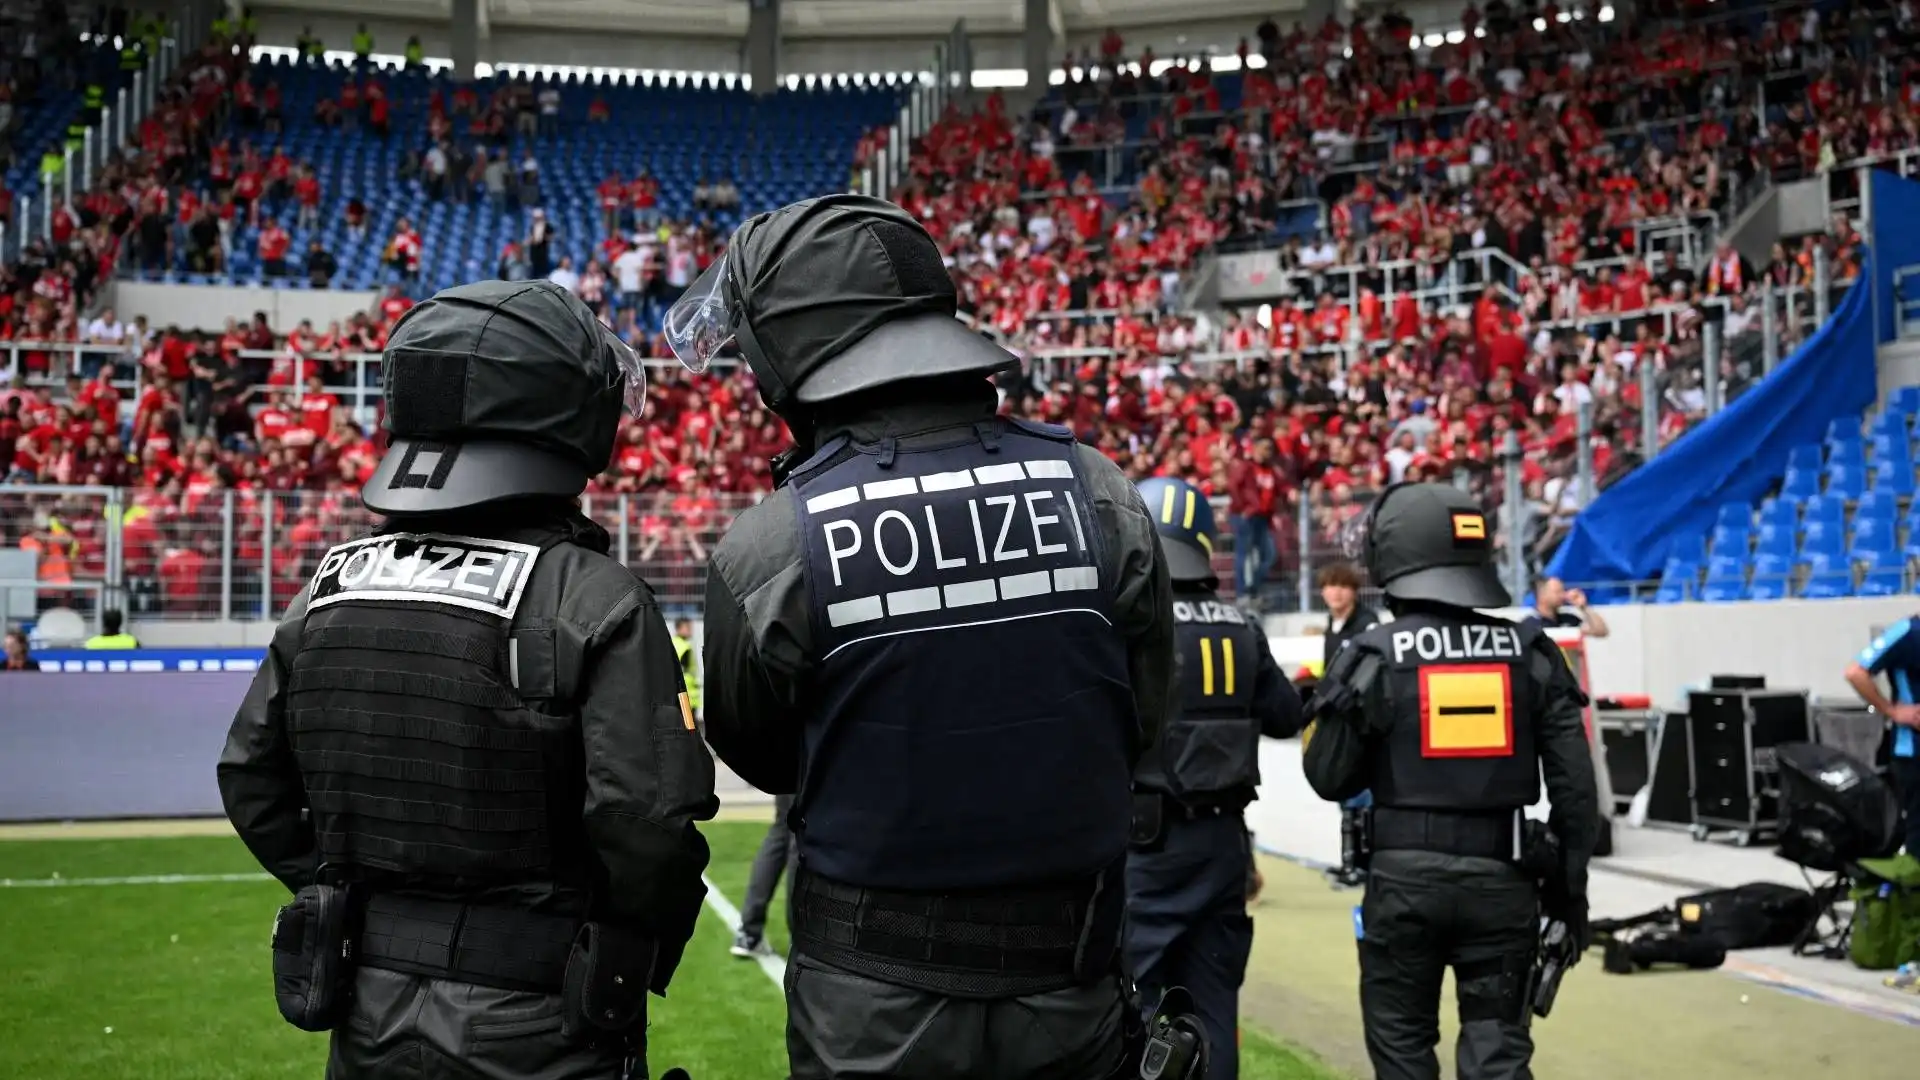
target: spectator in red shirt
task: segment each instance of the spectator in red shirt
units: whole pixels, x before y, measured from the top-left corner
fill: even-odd
[[[257,251],[264,275],[274,278],[285,277],[288,272],[287,258],[292,242],[291,236],[273,217],[266,217],[257,241]]]
[[[1260,592],[1277,557],[1272,521],[1277,511],[1282,490],[1281,475],[1272,460],[1272,442],[1264,438],[1254,438],[1248,458],[1234,463],[1229,470],[1229,511],[1235,536],[1236,592],[1258,610]]]
[[[333,430],[338,403],[337,398],[326,390],[321,376],[317,373],[309,375],[306,381],[306,390],[300,401],[301,425],[317,440],[325,437]]]

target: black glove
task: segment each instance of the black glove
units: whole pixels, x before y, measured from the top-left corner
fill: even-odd
[[[1583,896],[1576,898],[1561,897],[1549,899],[1546,904],[1548,917],[1564,922],[1577,949],[1576,956],[1583,955],[1592,944],[1594,939],[1589,918],[1589,905],[1587,899]]]

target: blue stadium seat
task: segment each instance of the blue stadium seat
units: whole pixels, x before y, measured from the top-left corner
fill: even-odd
[[[1712,554],[1745,557],[1750,549],[1752,539],[1750,530],[1744,526],[1736,528],[1721,526],[1714,529],[1709,544],[1709,549]]]
[[[1753,512],[1750,503],[1726,503],[1719,508],[1716,518],[1716,530],[1727,529],[1747,530],[1751,526]]]
[[[1669,557],[1663,571],[1660,584],[1654,596],[1654,602],[1660,604],[1679,603],[1692,599],[1700,569],[1698,561],[1680,557]]]
[[[1912,497],[1915,493],[1916,487],[1914,463],[1909,459],[1905,461],[1889,458],[1876,461],[1874,469],[1874,491],[1900,497]]]
[[[1789,471],[1802,470],[1818,472],[1824,464],[1822,446],[1814,444],[1804,444],[1791,448],[1787,467]]]
[[[1763,524],[1757,534],[1757,539],[1754,549],[1755,556],[1776,556],[1790,559],[1796,553],[1797,527],[1790,523],[1785,525]]]
[[[1877,517],[1892,520],[1898,517],[1898,501],[1894,493],[1876,488],[1865,494],[1856,506],[1856,517],[1863,516]]]
[[[1818,469],[1801,468],[1790,465],[1785,474],[1778,498],[1785,500],[1797,502],[1817,496],[1821,491],[1821,478]]]
[[[1868,561],[1883,553],[1894,553],[1898,546],[1896,520],[1890,515],[1885,516],[1860,514],[1856,516],[1853,526],[1849,557],[1857,561]]]
[[[1756,555],[1753,566],[1751,584],[1747,595],[1749,599],[1760,600],[1782,599],[1788,595],[1793,578],[1793,561],[1790,556],[1769,554]]]
[[[1829,468],[1839,464],[1859,464],[1863,462],[1865,454],[1865,441],[1857,432],[1850,437],[1837,439],[1831,437],[1823,443],[1826,462]]]
[[[1889,410],[1896,410],[1909,416],[1920,414],[1920,385],[1900,387],[1892,394],[1889,403]]]
[[[1861,498],[1866,489],[1866,471],[1863,463],[1857,459],[1850,460],[1836,460],[1827,467],[1825,493],[1840,496],[1849,500]]]
[[[1816,520],[1827,522],[1836,528],[1843,523],[1845,515],[1845,501],[1837,496],[1827,496],[1823,495],[1809,500],[1803,504],[1801,525],[1803,529],[1810,523]]]
[[[1846,597],[1853,594],[1853,577],[1850,564],[1842,557],[1823,552],[1814,554],[1808,561],[1809,573],[1800,593],[1803,598],[1814,599],[1826,599]]]
[[[1798,561],[1803,564],[1811,562],[1815,557],[1836,559],[1842,557],[1846,545],[1842,525],[1836,520],[1822,519],[1810,519],[1806,524],[1798,553]]]
[[[1768,499],[1760,505],[1757,517],[1757,524],[1761,527],[1783,527],[1789,530],[1797,529],[1799,517],[1799,508],[1794,502],[1777,499]]]
[[[1861,438],[1861,419],[1856,416],[1837,416],[1830,421],[1825,438],[1828,443],[1841,442],[1859,442]]]
[[[1870,560],[1855,593],[1861,596],[1893,596],[1902,593],[1905,581],[1906,559],[1899,553],[1890,550],[1879,552]]]

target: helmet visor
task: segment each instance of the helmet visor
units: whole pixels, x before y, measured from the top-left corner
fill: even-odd
[[[726,287],[728,256],[723,252],[668,310],[662,327],[667,343],[684,367],[695,374],[705,373],[720,354],[734,342],[736,320],[741,313],[734,310]]]
[[[1366,566],[1373,518],[1372,505],[1360,508],[1338,526],[1336,536],[1338,547],[1344,558],[1362,567]]]
[[[623,408],[627,415],[637,420],[642,416],[647,402],[647,385],[646,365],[636,350],[603,324],[602,331],[617,377],[621,380]]]

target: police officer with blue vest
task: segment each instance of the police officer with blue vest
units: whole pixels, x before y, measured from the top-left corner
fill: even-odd
[[[1889,721],[1889,767],[1904,808],[1906,852],[1911,856],[1920,857],[1920,706],[1915,689],[1920,686],[1920,626],[1913,617],[1899,621],[1880,633],[1844,672],[1847,680],[1864,702]],[[1891,695],[1881,689],[1876,679],[1883,674],[1889,679]]]
[[[610,458],[621,413],[645,402],[644,367],[577,297],[550,283],[488,281],[446,290],[412,309],[394,330],[382,360],[386,425],[394,440],[361,497],[384,521],[368,536],[331,549],[281,624],[232,726],[217,774],[228,817],[259,862],[296,895],[275,923],[275,992],[284,1017],[304,1030],[332,1030],[328,1080],[454,1075],[480,1080],[645,1080],[646,992],[664,993],[702,906],[708,849],[693,823],[715,815],[713,762],[697,734],[665,623],[647,584],[610,556],[608,533],[578,511],[577,495]]]
[[[1133,848],[1128,859],[1127,962],[1145,1002],[1155,1002],[1169,987],[1183,987],[1190,995],[1208,1038],[1207,1080],[1231,1080],[1238,1076],[1238,998],[1253,940],[1253,923],[1247,912],[1253,856],[1243,814],[1259,783],[1258,737],[1286,738],[1300,733],[1303,707],[1295,690],[1274,662],[1263,630],[1239,608],[1218,598],[1212,562],[1214,515],[1205,495],[1189,482],[1160,478],[1139,485],[1143,499],[1156,524],[1173,583],[1180,672],[1177,711],[1135,773]]]
[[[955,320],[956,292],[933,239],[896,205],[839,194],[794,204],[743,223],[724,254],[668,312],[667,335],[678,356],[696,372],[737,346],[769,407],[785,419],[798,445],[775,462],[776,493],[739,516],[711,556],[704,641],[707,737],[722,760],[762,791],[796,794],[789,819],[797,847],[787,985],[792,1080],[850,1077],[1096,1080],[1131,1067],[1122,1044],[1130,1019],[1118,963],[1132,772],[1167,712],[1174,671],[1171,594],[1152,519],[1116,465],[1063,430],[999,418],[991,375],[1014,359]]]
[[[1588,945],[1586,872],[1599,832],[1598,792],[1582,714],[1586,699],[1558,649],[1537,627],[1479,613],[1511,602],[1493,567],[1490,523],[1468,494],[1445,484],[1399,484],[1386,489],[1358,524],[1352,544],[1395,619],[1355,636],[1335,657],[1308,706],[1317,728],[1303,758],[1306,776],[1321,798],[1343,801],[1371,788],[1367,883],[1358,922],[1362,1009],[1368,1051],[1378,1080],[1438,1080],[1439,997],[1446,969],[1454,971],[1460,1025],[1456,1058],[1459,1080],[1528,1080],[1533,1049],[1530,1028],[1542,914],[1566,927],[1578,956]],[[1551,804],[1550,839],[1524,821],[1523,810],[1537,801],[1543,772]]]

